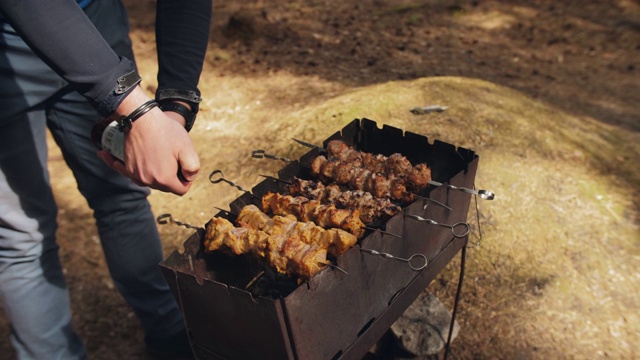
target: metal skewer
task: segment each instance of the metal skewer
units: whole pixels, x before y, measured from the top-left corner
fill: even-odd
[[[443,203],[433,199],[426,197],[414,194],[415,197],[419,198],[428,202],[432,202],[445,208],[449,210],[452,210],[452,208]],[[258,175],[260,176],[277,181],[290,185],[291,185],[291,182],[286,180],[280,179],[272,176],[266,175]],[[423,210],[427,208],[428,204],[425,204],[425,206],[423,206]]]
[[[224,182],[237,189],[246,193],[259,200],[261,200],[260,199],[249,191],[240,186],[235,183],[224,178],[221,170],[214,170],[209,176],[209,178],[210,182],[215,184],[217,183]],[[218,176],[217,178],[215,177]]]
[[[430,224],[450,228],[452,233],[454,237],[459,238],[464,237],[469,234],[470,230],[470,225],[465,222],[459,222],[452,225],[439,223],[433,220],[424,218],[420,216],[411,214],[406,214],[405,212],[405,216],[416,220],[426,222]],[[455,228],[463,227],[464,231],[461,233],[456,233]]]
[[[397,234],[385,231],[378,228],[369,227],[367,226],[363,226],[364,229],[375,231],[375,230],[379,230],[383,233],[389,235],[399,238],[402,238],[402,236]],[[292,183],[291,182],[267,175],[260,175],[260,176],[277,181],[281,181],[282,182],[290,185]]]
[[[388,253],[379,252],[372,249],[360,248],[360,251],[374,255],[378,255],[388,259],[393,259],[401,261],[408,263],[409,267],[413,270],[418,271],[423,269],[428,266],[428,261],[425,255],[418,253],[411,256],[407,259],[401,258]],[[424,262],[421,266],[415,266],[412,261],[418,258],[422,258]]]
[[[245,286],[244,289],[247,290],[258,280],[265,274],[265,271],[260,271],[257,275],[252,278]]]
[[[297,161],[295,160],[289,159],[285,157],[281,157],[267,153],[265,152],[267,151],[259,149],[257,150],[253,150],[252,153],[252,157],[255,158],[266,158],[275,160],[279,160],[288,163]]]
[[[428,202],[429,203],[432,202],[445,208],[450,211],[453,209],[443,203],[433,199],[426,197],[414,194],[415,197],[419,198]],[[423,206],[423,210],[427,208],[428,206],[428,204],[426,204]]]
[[[336,265],[333,264],[328,262],[318,262],[318,264],[324,265],[340,271],[344,273],[344,274],[348,274],[349,273]],[[221,211],[226,214],[235,216],[237,217],[238,215],[224,209],[217,207],[213,207]]]
[[[264,150],[255,150],[251,153],[253,158],[265,158],[283,161],[288,163],[293,162],[298,162],[302,166],[306,168],[311,168],[310,165],[294,160],[266,153]],[[489,198],[489,194],[493,193],[483,190],[478,191],[455,187],[452,185],[447,185],[448,187],[452,187],[456,189],[462,190],[463,189],[467,192],[476,193],[483,192],[483,198],[490,199],[494,198],[492,196]],[[444,204],[436,200],[413,193],[415,197],[431,202],[435,203],[449,210],[453,210],[451,208]],[[444,184],[430,180],[429,183],[433,185],[440,184],[439,186]],[[426,209],[426,204],[422,209]],[[267,177],[269,176],[261,175]],[[275,178],[273,179],[280,180]]]
[[[323,262],[318,262],[318,264],[324,265],[330,267],[339,271],[343,273],[348,275],[348,272],[347,272],[343,269],[339,267],[338,266],[331,263]]]
[[[289,185],[293,184],[291,183],[293,182],[289,181],[272,176],[268,175],[259,174],[259,176],[279,182]]]
[[[298,139],[293,138],[291,139],[302,145],[310,148],[315,149],[324,150],[322,147],[306,142]]]
[[[493,200],[495,196],[493,192],[486,190],[480,190],[470,189],[462,187],[458,187],[450,184],[444,184],[433,180],[429,180],[428,183],[435,186],[445,186],[450,189],[459,190],[471,194],[476,195],[485,200]],[[323,149],[323,148],[298,139],[293,138],[291,139],[302,145],[308,147],[315,149]]]
[[[191,229],[199,229],[203,227],[194,226],[180,221],[173,218],[171,214],[167,213],[159,215],[156,219],[157,223],[162,225],[171,223]]]
[[[402,236],[397,234],[382,230],[378,228],[369,227],[367,226],[363,226],[364,229],[375,231],[378,230],[382,233],[385,234],[399,238],[402,238]]]
[[[435,186],[444,186],[448,188],[461,191],[467,193],[476,195],[485,200],[493,200],[495,196],[493,192],[486,190],[478,190],[461,187],[456,186],[451,184],[444,184],[433,180],[429,180],[428,183]]]
[[[435,203],[449,210],[453,209],[449,207],[443,203],[433,199],[413,194],[417,197],[421,199],[426,201]],[[263,175],[261,174],[258,176],[261,176],[265,178],[284,183],[289,185],[293,184],[289,181],[285,180],[275,177],[267,175]],[[423,208],[424,209],[428,208],[426,204]]]

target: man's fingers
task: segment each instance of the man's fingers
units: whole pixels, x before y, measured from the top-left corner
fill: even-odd
[[[132,175],[127,169],[123,162],[117,159],[111,155],[108,151],[104,150],[99,150],[97,156],[108,166],[122,175],[128,177],[135,184],[139,186],[149,186],[153,187],[152,184],[148,184],[143,182]],[[169,191],[167,188],[163,189],[159,186],[155,186],[158,190]]]
[[[194,149],[193,151],[187,152],[182,153],[179,159],[178,177],[179,177],[181,181],[188,182],[192,182],[196,179],[200,169],[200,164],[199,159]]]
[[[97,154],[100,159],[108,165],[108,166],[113,168],[112,164],[116,159],[107,152],[109,151],[103,150],[99,150]]]
[[[110,167],[121,174],[133,180],[136,184],[150,187],[165,192],[170,192],[181,196],[188,192],[200,169],[200,164],[197,153],[186,131],[176,122],[172,119],[167,117],[165,122],[168,130],[159,127],[160,121],[146,121],[143,115],[126,137],[125,152],[126,163],[119,161],[105,151],[101,151],[98,155]],[[139,154],[154,154],[154,156],[139,156]],[[153,110],[144,116],[153,116]],[[161,117],[164,113],[158,112]],[[174,132],[168,131],[175,128]]]
[[[186,170],[182,167],[179,167],[178,172],[178,177],[181,181],[186,182],[193,182],[197,177],[199,170],[191,171]]]

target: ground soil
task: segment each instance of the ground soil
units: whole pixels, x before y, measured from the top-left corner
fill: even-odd
[[[321,140],[341,128],[335,121],[330,125],[298,123],[311,108],[324,106],[346,94],[358,94],[398,81],[450,92],[455,79],[476,79],[484,82],[465,85],[512,96],[545,109],[532,131],[554,134],[565,118],[577,132],[580,126],[606,129],[617,136],[603,140],[606,144],[631,151],[605,158],[598,174],[615,171],[622,187],[638,191],[637,147],[625,144],[628,139],[637,139],[640,126],[640,3],[636,0],[530,1],[444,0],[288,1],[242,0],[230,2],[215,2],[210,44],[200,85],[204,100],[194,136],[205,172],[219,168],[246,187],[255,184],[254,172],[247,172],[247,162],[231,149],[272,145],[286,156],[297,154],[288,140],[290,133],[307,135],[306,139]],[[537,270],[520,278],[527,265],[515,252],[538,251],[512,245],[487,245],[490,260],[477,259],[470,262],[484,272],[471,272],[459,317],[461,332],[453,347],[453,358],[598,358],[632,358],[638,355],[632,344],[640,341],[637,327],[625,330],[633,318],[617,312],[606,314],[602,331],[594,331],[591,324],[574,321],[602,311],[598,304],[545,303],[556,289],[562,295],[561,270]],[[93,359],[144,359],[141,333],[135,317],[117,294],[106,270],[92,217],[54,145],[51,146],[50,166],[59,203],[61,254],[72,295],[74,321]],[[615,226],[626,229],[621,237],[632,238],[625,248],[630,273],[618,296],[596,297],[601,306],[616,302],[624,311],[638,311],[638,300],[627,293],[638,290],[637,265],[639,261],[636,199],[622,193],[612,209]],[[212,206],[224,207],[238,193],[204,184],[182,198],[153,192],[151,200],[156,212],[168,212],[193,224],[203,224],[212,214]],[[132,23],[132,37],[145,88],[152,94],[155,88],[154,1],[126,1]],[[499,216],[516,211],[502,207],[488,208],[481,219],[491,237],[491,231],[520,236],[537,233],[551,216],[558,216],[563,201],[577,201],[572,193],[565,193],[547,213],[531,219],[507,218],[508,227]],[[474,127],[461,116],[442,119],[444,130],[435,133],[454,143],[466,141],[490,155],[499,129],[476,138],[456,136],[460,126]],[[447,304],[452,305],[459,262],[455,261],[429,288]],[[483,180],[494,179],[494,189],[512,192],[516,182],[510,184],[488,169],[504,167],[504,158],[488,155]],[[190,230],[174,227],[160,227],[166,253],[179,249]],[[564,157],[542,156],[557,174],[585,159],[584,149]],[[533,183],[526,200],[544,196],[532,190],[554,188],[567,191],[562,178],[553,183]],[[499,118],[480,97],[460,99],[468,109],[484,109],[491,118]],[[529,175],[527,166],[517,166],[532,154],[518,151],[511,171]],[[578,263],[584,265],[584,251],[561,248]],[[593,275],[590,291],[615,279]],[[0,337],[0,354],[12,354],[7,336]],[[338,108],[315,122],[334,121],[342,116]],[[583,339],[602,339],[594,353]],[[549,241],[571,236],[559,231]],[[544,327],[541,320],[566,324]],[[507,302],[508,294],[517,294],[520,300]],[[520,331],[510,327],[510,320],[518,322]],[[513,199],[513,206],[529,201]],[[240,133],[243,137],[230,137],[229,132]],[[381,99],[380,90],[370,91]],[[562,337],[571,332],[569,341]]]

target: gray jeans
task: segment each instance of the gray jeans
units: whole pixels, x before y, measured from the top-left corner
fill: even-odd
[[[11,325],[13,345],[20,359],[76,359],[86,357],[85,348],[72,328],[68,289],[64,280],[55,237],[57,209],[52,192],[47,167],[46,128],[51,131],[77,181],[78,187],[93,211],[108,267],[117,288],[139,318],[147,338],[163,338],[177,333],[184,328],[182,315],[157,265],[163,258],[161,245],[154,218],[147,199],[150,190],[139,186],[107,167],[96,155],[97,150],[90,141],[90,130],[99,117],[85,99],[69,88],[68,84],[35,55],[9,25],[0,21],[0,299]],[[127,17],[119,0],[95,1],[86,11],[118,54],[133,58],[129,41]],[[89,239],[76,239],[78,247]]]

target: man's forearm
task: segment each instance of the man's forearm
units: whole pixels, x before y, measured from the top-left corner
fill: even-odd
[[[0,10],[21,36],[38,55],[54,70],[90,101],[103,116],[113,112],[123,98],[123,94],[114,93],[119,78],[135,69],[135,66],[131,60],[118,57],[74,0],[43,1],[39,0],[0,0]]]

